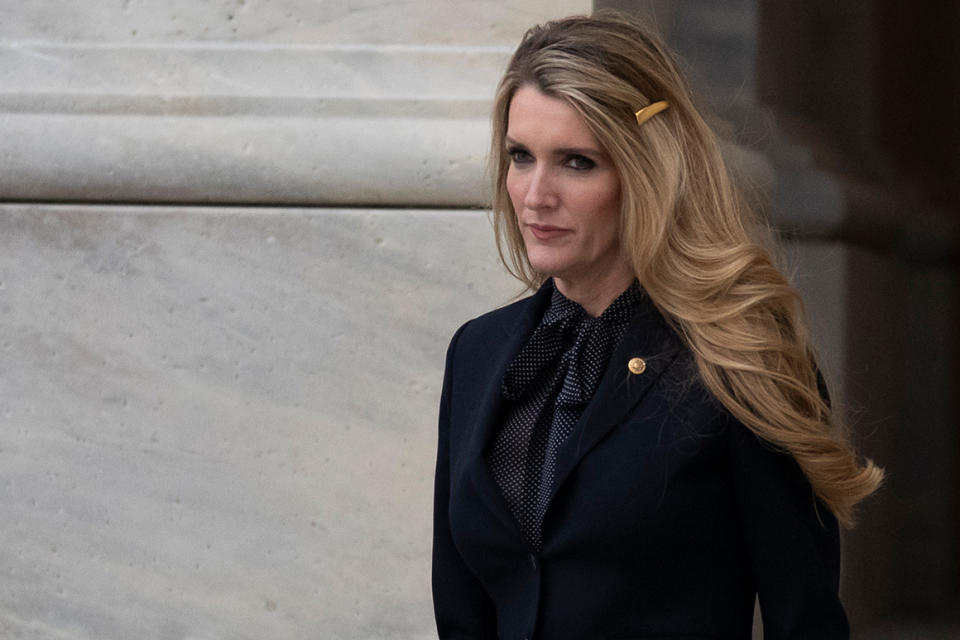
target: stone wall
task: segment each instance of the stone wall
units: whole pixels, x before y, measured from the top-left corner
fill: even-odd
[[[0,590],[0,635],[6,638],[155,639],[427,638],[435,636],[429,585],[430,524],[437,402],[446,344],[459,323],[510,299],[521,290],[498,266],[482,188],[489,101],[502,66],[525,27],[549,17],[589,10],[583,2],[238,0],[234,2],[0,2],[0,328]]]
[[[502,276],[488,241],[489,225],[483,212],[152,207],[45,205],[4,205],[0,207],[0,471],[4,520],[0,558],[0,635],[10,638],[409,638],[430,636],[429,555],[435,413],[446,341],[462,321],[508,299],[517,289]]]
[[[92,201],[418,205],[482,205],[482,167],[487,145],[488,103],[503,64],[526,27],[548,16],[589,10],[589,1],[507,3],[499,0],[315,2],[311,0],[233,0],[201,3],[130,0],[96,3],[0,1],[0,126],[4,139],[0,194],[5,199]]]

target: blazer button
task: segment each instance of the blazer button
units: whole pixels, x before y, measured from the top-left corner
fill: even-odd
[[[535,571],[539,570],[538,569],[538,565],[536,556],[532,553],[530,553],[528,557],[532,568]]]
[[[639,357],[634,357],[629,360],[627,366],[628,370],[633,374],[637,375],[642,374],[645,370],[647,365],[644,359]]]

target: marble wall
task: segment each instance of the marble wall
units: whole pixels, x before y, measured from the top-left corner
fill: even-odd
[[[23,2],[0,0],[0,135],[3,139],[0,198],[29,200],[459,206],[482,205],[483,164],[488,142],[488,105],[501,69],[525,29],[546,18],[589,11],[590,2],[582,0],[511,2],[504,0],[355,0],[331,2],[308,0],[228,0],[213,2],[152,0],[70,3],[53,0]]]
[[[429,593],[430,518],[436,406],[447,339],[462,321],[510,298],[519,291],[497,265],[483,212],[283,209],[225,209],[3,205],[0,212],[0,502],[5,524],[0,531],[0,635],[7,638],[421,638],[434,632]]]
[[[61,2],[0,0],[0,368],[0,634],[3,638],[160,639],[435,638],[429,587],[430,515],[437,401],[446,343],[460,322],[515,297],[520,288],[498,266],[482,190],[489,101],[501,68],[525,27],[553,16],[589,11],[590,2],[533,0],[347,1],[276,0]]]

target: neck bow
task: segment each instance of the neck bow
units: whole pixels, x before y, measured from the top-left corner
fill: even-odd
[[[644,294],[635,280],[600,316],[594,318],[588,315],[580,305],[567,298],[554,287],[550,304],[529,340],[508,367],[502,385],[502,393],[507,399],[514,400],[520,398],[531,389],[531,385],[552,368],[562,380],[557,398],[558,405],[575,406],[585,405],[591,399],[602,376],[614,348],[622,337],[633,311]]]

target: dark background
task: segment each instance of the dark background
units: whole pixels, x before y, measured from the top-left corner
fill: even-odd
[[[682,58],[705,103],[718,115],[728,137],[764,161],[744,165],[751,183],[767,194],[759,199],[788,245],[831,248],[840,268],[835,269],[843,303],[829,343],[841,346],[843,367],[839,374],[845,416],[862,451],[887,469],[888,479],[881,491],[862,504],[859,527],[845,534],[842,594],[857,638],[959,638],[960,630],[960,339],[960,3],[950,0],[906,3],[901,0],[835,1],[648,1],[595,2],[596,8],[616,8],[640,14],[653,21]],[[777,158],[801,154],[821,180],[799,192],[803,201],[840,203],[834,217],[818,217],[815,204],[804,207],[776,192],[791,190],[790,166]]]

